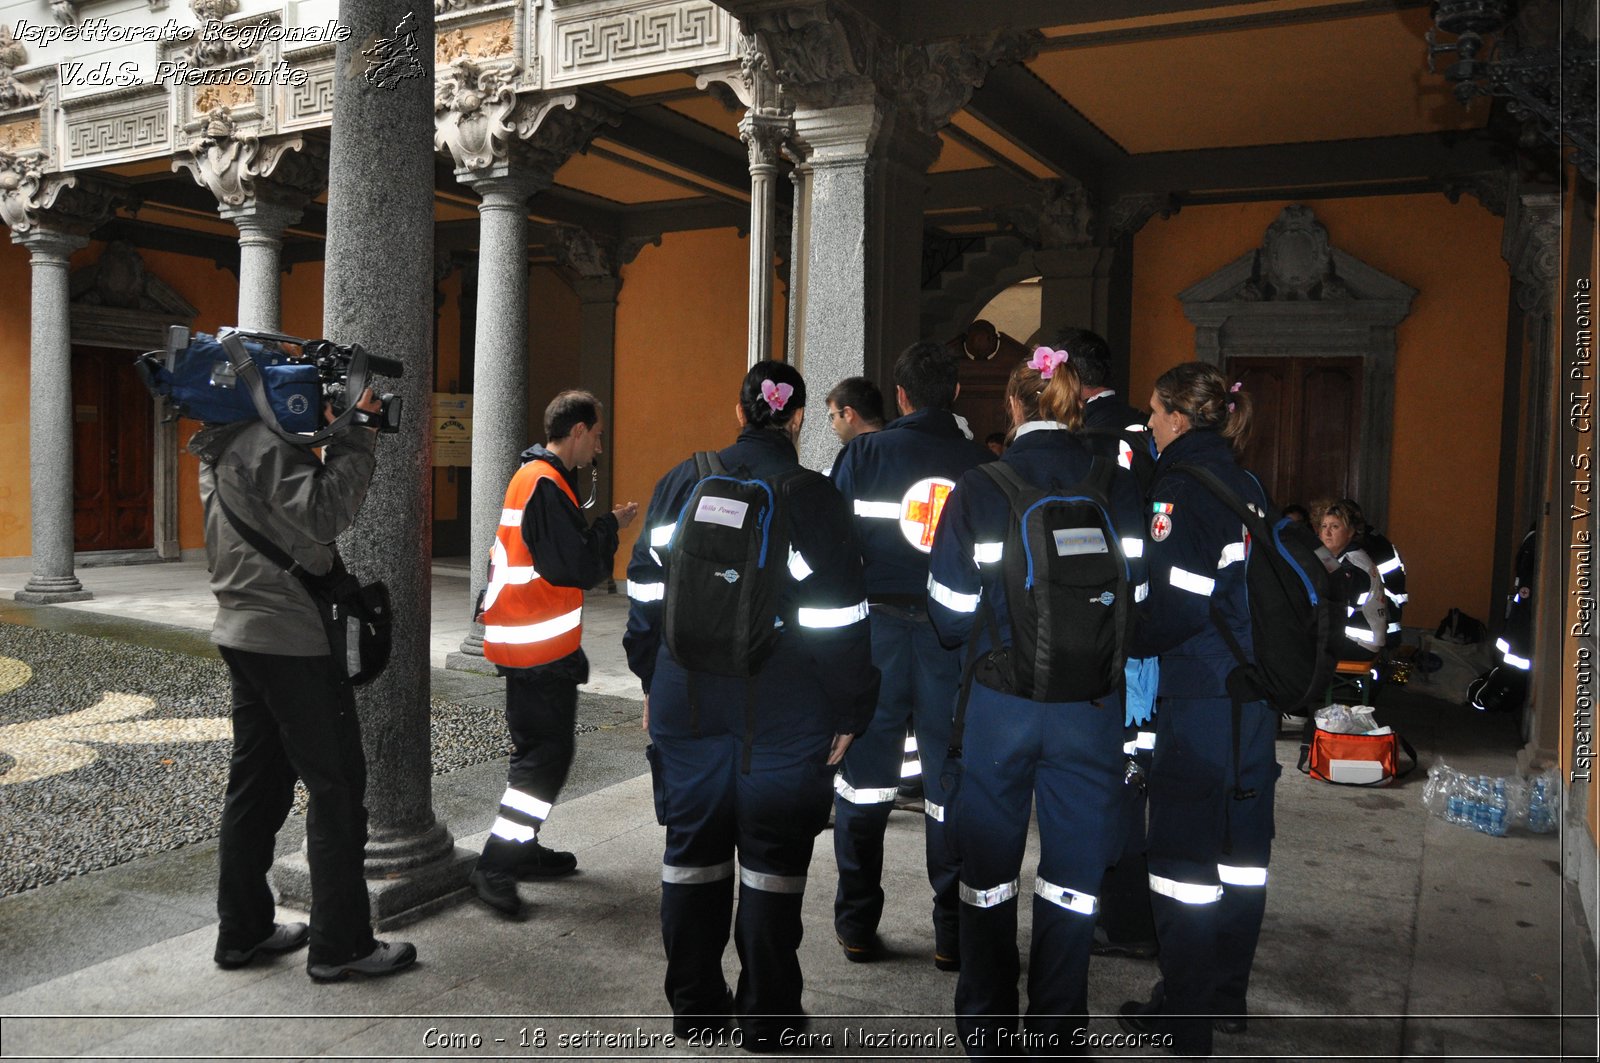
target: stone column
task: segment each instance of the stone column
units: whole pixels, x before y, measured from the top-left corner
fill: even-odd
[[[474,854],[459,849],[432,811],[429,697],[431,487],[430,442],[433,234],[433,9],[407,0],[376,0],[342,7],[341,19],[352,35],[336,47],[323,332],[338,343],[358,343],[405,366],[404,379],[381,382],[406,402],[401,433],[378,438],[378,467],[356,526],[340,542],[347,563],[363,580],[386,579],[393,599],[395,622],[393,653],[385,674],[360,691],[359,703],[368,767],[369,840],[365,861],[376,922],[388,926],[462,887]],[[302,853],[275,865],[275,880],[286,897],[304,901],[310,883]],[[362,50],[371,48],[389,56],[377,77]]]
[[[87,236],[40,225],[12,238],[30,251],[32,282],[29,388],[31,524],[32,574],[24,589],[15,593],[16,600],[38,603],[78,601],[93,598],[74,575],[73,434],[68,267],[71,253],[87,245]]]
[[[220,215],[235,224],[239,231],[240,257],[238,327],[271,331],[280,330],[281,314],[280,285],[282,236],[284,229],[299,219],[301,208],[266,202],[258,202],[247,207],[223,209]]]
[[[741,136],[747,146],[751,179],[751,203],[748,320],[748,365],[770,359],[773,351],[772,321],[775,243],[775,198],[781,145],[790,133],[788,121],[774,122],[751,111],[740,123]]]

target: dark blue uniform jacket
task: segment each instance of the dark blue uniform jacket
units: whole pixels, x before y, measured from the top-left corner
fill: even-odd
[[[1209,615],[1213,601],[1247,656],[1253,653],[1245,580],[1245,528],[1238,517],[1193,477],[1170,470],[1179,463],[1202,465],[1217,475],[1246,501],[1268,510],[1267,496],[1253,476],[1236,463],[1230,443],[1214,430],[1193,429],[1174,440],[1161,454],[1144,519],[1148,541],[1150,591],[1141,632],[1139,656],[1160,656],[1160,696],[1200,698],[1227,696],[1225,681],[1237,663]],[[1165,538],[1156,538],[1161,516],[1168,522]]]
[[[899,418],[880,431],[855,437],[837,459],[830,475],[853,514],[855,528],[862,545],[869,596],[923,597],[927,591],[928,553],[911,542],[902,529],[902,518],[918,521],[928,517],[929,491],[907,493],[922,480],[938,477],[954,483],[965,471],[993,458],[991,451],[964,436],[953,415],[942,409],[922,409]],[[921,528],[913,522],[913,534],[921,534]],[[931,533],[925,543],[931,547]]]
[[[962,476],[947,504],[933,547],[928,587],[930,615],[943,645],[954,647],[965,642],[977,624],[981,651],[991,648],[986,625],[978,622],[980,601],[993,609],[1004,645],[1011,645],[1010,622],[1002,569],[1003,549],[1013,518],[1004,494],[988,475],[975,468]],[[1080,484],[1089,474],[1093,458],[1080,439],[1064,429],[1042,429],[1021,433],[1000,460],[1012,466],[1026,481],[1040,487],[1070,489]],[[1129,592],[1138,600],[1146,580],[1138,487],[1131,473],[1119,468],[1114,471],[1109,500],[1112,527],[1128,559],[1130,569]]]
[[[830,715],[832,733],[860,733],[871,717],[877,698],[878,672],[871,662],[869,628],[859,549],[843,500],[826,480],[814,476],[791,493],[788,514],[792,547],[778,614],[788,629],[772,656],[802,655],[826,698],[826,705],[804,707]],[[700,477],[692,457],[669,471],[657,484],[628,568],[630,613],[624,644],[630,666],[648,695],[659,660],[671,660],[657,655],[662,645],[664,572],[660,561],[676,521]],[[770,479],[800,466],[789,439],[772,430],[745,428],[733,445],[717,452],[725,468],[741,477]],[[760,688],[759,696],[764,702],[779,701],[795,692]],[[769,659],[762,673],[773,672],[775,660]]]

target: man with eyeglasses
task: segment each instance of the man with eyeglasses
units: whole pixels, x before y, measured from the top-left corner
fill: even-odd
[[[877,385],[867,378],[858,376],[843,379],[827,394],[826,401],[830,426],[842,444],[846,444],[858,436],[882,430],[885,422],[883,396]]]

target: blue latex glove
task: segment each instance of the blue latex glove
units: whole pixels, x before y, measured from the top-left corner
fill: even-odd
[[[1126,691],[1125,696],[1125,726],[1143,725],[1152,719],[1154,710],[1159,678],[1159,659],[1155,657],[1143,658],[1129,658],[1125,662]]]

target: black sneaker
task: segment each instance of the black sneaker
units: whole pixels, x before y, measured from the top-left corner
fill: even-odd
[[[328,964],[308,963],[307,972],[312,979],[319,982],[328,982],[341,980],[353,975],[376,977],[394,974],[414,964],[417,959],[416,949],[411,943],[378,941],[373,951],[366,956],[341,963]]]
[[[278,954],[296,951],[307,943],[309,934],[307,924],[297,922],[289,924],[275,924],[273,932],[255,946],[245,949],[226,949],[219,942],[214,953],[214,962],[223,969],[235,969],[243,967],[252,962],[257,955],[263,953]]]
[[[577,862],[574,854],[547,848],[536,840],[523,844],[519,849],[517,862],[512,866],[512,872],[517,879],[561,877],[576,872]]]
[[[846,941],[841,937],[836,936],[847,960],[854,963],[866,963],[875,962],[883,957],[885,952],[882,942],[875,933],[866,942],[855,944]]]
[[[517,878],[504,871],[479,866],[469,874],[469,882],[479,899],[492,908],[508,917],[515,918],[522,913],[522,903],[517,891]]]

